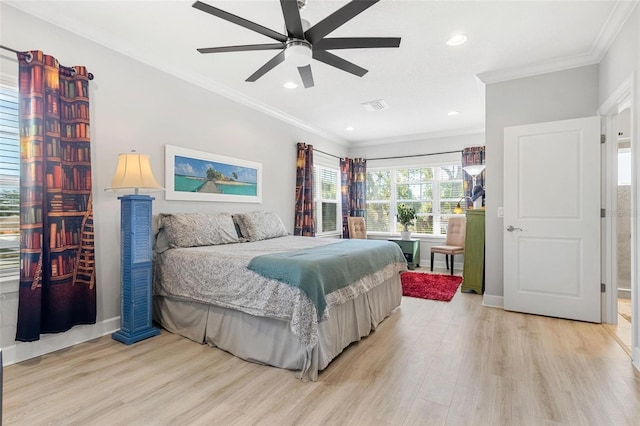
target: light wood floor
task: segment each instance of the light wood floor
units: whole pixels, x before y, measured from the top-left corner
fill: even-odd
[[[245,362],[226,353],[165,332],[160,335],[128,347],[112,340],[109,336],[5,368],[4,399],[4,425],[70,424],[87,425],[174,425],[191,424],[214,425],[289,425],[411,425],[416,424],[439,425],[638,425],[640,421],[640,375],[631,367],[630,358],[601,325],[520,314],[481,306],[480,295],[458,293],[450,303],[408,298],[371,336],[351,346],[320,375],[318,382],[302,383],[292,372]]]
[[[632,333],[631,314],[632,312],[630,299],[618,299],[618,307],[617,324],[608,324],[604,325],[613,338],[616,339],[630,357],[632,353]]]

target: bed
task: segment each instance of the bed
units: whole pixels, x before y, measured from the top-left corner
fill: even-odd
[[[402,294],[399,273],[407,269],[406,262],[398,245],[388,241],[348,240],[289,236],[278,215],[268,212],[252,212],[232,215],[224,213],[209,215],[193,213],[161,214],[159,218],[159,230],[154,248],[153,310],[154,320],[167,330],[197,342],[220,348],[245,360],[297,371],[299,378],[315,381],[322,370],[351,343],[368,335],[400,305]]]

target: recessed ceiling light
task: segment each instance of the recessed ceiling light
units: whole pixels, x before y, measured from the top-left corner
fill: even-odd
[[[462,44],[466,42],[467,40],[467,36],[463,34],[456,34],[449,38],[446,44],[450,46],[457,46]]]
[[[294,89],[298,87],[299,86],[295,83],[291,81],[287,81],[289,82],[284,83],[284,87],[288,89]]]
[[[349,132],[351,132],[355,130],[356,129],[352,126],[347,126],[345,130]]]
[[[446,115],[451,116],[456,116],[460,113],[457,111],[451,111]]]

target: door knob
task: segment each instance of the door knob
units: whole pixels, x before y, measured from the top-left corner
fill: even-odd
[[[515,227],[511,225],[508,225],[506,228],[507,231],[509,232],[513,232],[514,230],[523,231],[523,229],[518,227]]]

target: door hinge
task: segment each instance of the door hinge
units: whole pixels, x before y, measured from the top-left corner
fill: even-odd
[[[605,283],[601,283],[601,293],[605,293],[606,291],[606,285]]]
[[[600,139],[601,144],[607,143],[606,142],[606,136],[605,134],[601,134],[601,141]]]
[[[602,208],[601,209],[601,218],[605,218],[606,216],[606,209]]]

